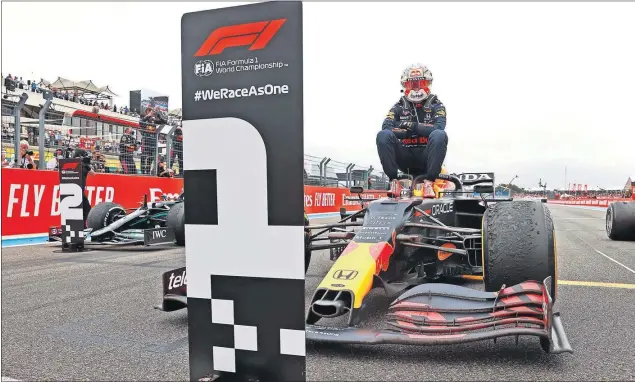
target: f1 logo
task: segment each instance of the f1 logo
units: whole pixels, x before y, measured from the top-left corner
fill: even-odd
[[[271,20],[221,27],[213,31],[194,55],[196,57],[221,54],[226,48],[244,46],[250,46],[249,50],[257,50],[264,49],[281,27],[286,21],[286,19]]]
[[[355,278],[357,276],[358,272],[353,270],[338,270],[333,274],[333,278],[339,280],[351,280]]]

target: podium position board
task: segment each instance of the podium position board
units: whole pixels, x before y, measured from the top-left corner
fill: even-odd
[[[219,381],[238,380],[305,380],[303,189],[303,99],[302,3],[298,2],[267,2],[186,14],[182,17],[182,56],[184,171],[186,256],[190,358],[190,379],[195,380],[220,375]]]
[[[84,232],[83,203],[83,174],[81,158],[73,158],[71,159],[60,159],[58,166],[59,170],[60,192],[60,202],[59,206],[61,221],[61,238],[63,251],[79,251],[83,250],[85,241]]]

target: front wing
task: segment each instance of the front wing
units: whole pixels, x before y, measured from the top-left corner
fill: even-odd
[[[84,246],[91,246],[118,245],[139,245],[148,246],[174,243],[175,239],[174,230],[170,227],[158,227],[160,228],[140,229],[132,229],[124,230],[119,232],[115,231],[108,232],[110,238],[102,240],[94,239],[89,228],[84,231],[84,237],[90,238],[90,241],[85,241]],[[49,230],[49,241],[61,241],[61,237],[62,231],[61,227],[51,227]]]
[[[166,312],[176,311],[187,307],[187,288],[186,267],[183,267],[166,272],[162,276],[163,296],[161,304],[154,307],[156,309]]]
[[[407,291],[394,301],[389,308],[389,329],[379,330],[356,328],[332,328],[313,325],[306,325],[306,337],[308,341],[348,344],[363,344],[367,345],[388,344],[417,345],[422,346],[464,343],[503,337],[527,335],[539,337],[543,351],[551,353],[573,352],[563,328],[559,313],[554,313],[547,280],[542,283],[530,281],[505,288],[498,292],[484,292],[460,286],[445,284],[424,284]]]

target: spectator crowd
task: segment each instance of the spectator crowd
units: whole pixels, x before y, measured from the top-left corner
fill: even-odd
[[[34,80],[28,79],[24,82],[23,77],[16,76],[9,73],[6,77],[2,73],[2,82],[7,89],[11,91],[22,90],[30,91],[36,93],[41,93],[45,90],[50,90],[55,98],[84,105],[114,112],[135,117],[140,116],[136,111],[132,111],[126,106],[117,107],[117,105],[110,106],[109,104],[99,100],[85,98],[83,94],[76,90],[70,90],[58,89],[50,84],[46,84],[43,80],[38,83]]]

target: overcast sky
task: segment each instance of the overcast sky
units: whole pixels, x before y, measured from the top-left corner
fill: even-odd
[[[448,115],[447,131],[450,143],[446,164],[451,172],[494,171],[500,183],[519,175],[516,184],[535,188],[540,178],[550,187],[564,187],[566,165],[568,183],[589,184],[589,188],[623,186],[628,176],[635,176],[635,51],[633,47],[635,3],[473,3],[304,3],[305,123],[305,153],[379,167],[374,138],[389,108],[400,98],[399,78],[402,68],[413,62],[427,63],[434,76],[433,92],[445,103]],[[170,95],[170,108],[181,107],[180,23],[182,13],[242,3],[2,3],[2,73],[53,81],[59,76],[74,80],[91,80],[98,86],[108,85],[119,95],[118,104],[128,103],[128,91],[143,88]]]

